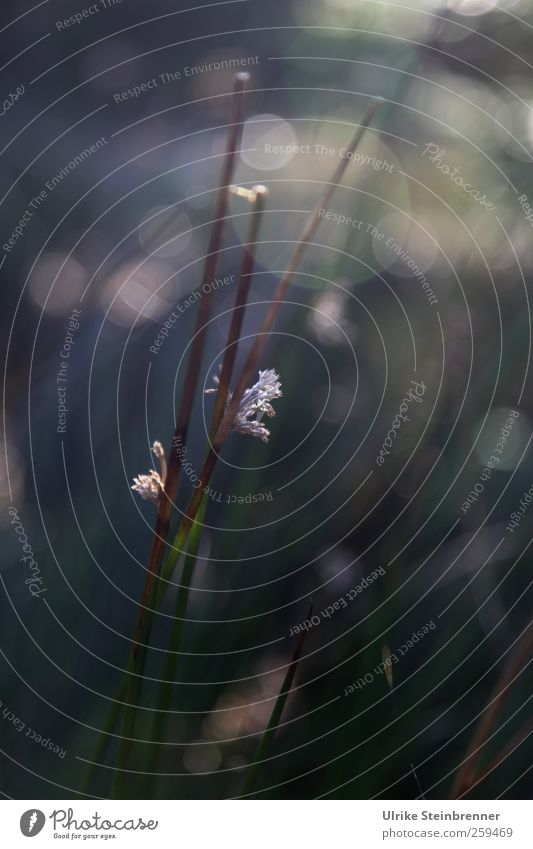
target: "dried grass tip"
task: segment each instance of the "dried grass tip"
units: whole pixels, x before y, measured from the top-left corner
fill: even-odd
[[[275,416],[275,412],[270,402],[282,396],[281,385],[278,375],[274,369],[259,371],[259,379],[253,386],[245,390],[232,425],[232,431],[260,438],[266,444],[271,432],[260,422],[264,414],[270,417]],[[220,381],[216,374],[213,379],[217,387]],[[216,389],[207,389],[206,393],[213,393],[219,391]],[[226,407],[231,398],[231,393],[228,393]]]
[[[152,447],[153,452],[160,462],[161,470],[161,474],[151,468],[148,474],[141,474],[134,478],[134,482],[131,488],[135,491],[145,500],[158,504],[164,489],[167,467],[165,455],[162,444],[157,440]]]

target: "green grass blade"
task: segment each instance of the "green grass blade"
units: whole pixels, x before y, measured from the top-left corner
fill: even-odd
[[[176,601],[175,618],[163,672],[163,679],[160,685],[157,704],[158,710],[154,713],[150,738],[152,742],[147,772],[143,782],[144,789],[148,790],[149,781],[157,765],[159,750],[159,744],[164,738],[169,717],[167,712],[171,709],[173,693],[178,675],[180,660],[180,654],[189,599],[191,586],[201,540],[204,516],[207,508],[208,497],[205,493],[197,515],[197,520],[191,529],[188,548],[185,557],[181,579]],[[146,797],[150,794],[144,793]]]
[[[248,795],[254,792],[260,768],[280,722],[287,698],[290,693],[308,631],[303,631],[299,639],[284,680],[274,706],[270,719],[256,750],[254,757],[247,769],[243,791],[243,795]],[[313,605],[311,604],[307,618],[310,619],[312,615]]]

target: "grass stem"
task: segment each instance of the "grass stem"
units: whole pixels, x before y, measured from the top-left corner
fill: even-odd
[[[175,446],[185,443],[187,436],[201,364],[206,342],[211,305],[214,289],[209,286],[209,291],[200,299],[197,321],[188,360],[188,364],[172,442],[168,458],[168,468],[165,480],[164,492],[159,504],[156,525],[141,604],[141,609],[135,635],[135,643],[140,642],[151,581],[159,573],[170,526],[170,521],[179,482],[180,465]],[[231,117],[222,172],[203,276],[204,283],[210,283],[217,272],[229,200],[229,193],[241,141],[245,95],[249,80],[248,73],[236,74],[231,104]]]
[[[484,747],[502,711],[511,686],[515,680],[523,671],[530,660],[533,647],[533,625],[529,624],[524,635],[505,666],[498,680],[492,695],[469,745],[467,754],[453,784],[450,798],[456,799],[462,797],[468,792],[475,780],[478,764]]]
[[[291,690],[298,665],[306,639],[307,631],[303,631],[298,641],[267,726],[264,732],[251,762],[247,769],[243,791],[244,796],[252,794],[255,788],[260,768],[279,725],[288,696]],[[312,618],[313,604],[311,603],[308,614],[307,619]]]
[[[329,204],[343,176],[347,166],[380,105],[380,101],[374,101],[369,108],[346,150],[347,154],[337,166],[320,199],[306,221],[301,235],[291,255],[286,270],[277,286],[268,310],[249,353],[235,389],[227,406],[199,477],[199,484],[192,497],[168,558],[163,577],[166,581],[171,578],[176,560],[185,543],[199,507],[203,490],[208,484],[215,467],[221,449],[230,432],[242,397],[253,376],[287,292],[310,241],[313,239],[321,223],[320,211]]]
[[[159,577],[165,548],[170,528],[171,517],[179,481],[180,465],[178,456],[174,446],[186,441],[207,335],[213,290],[210,286],[209,292],[201,299],[180,403],[177,416],[173,440],[169,452],[163,493],[159,501],[155,531],[151,549],[132,649],[125,674],[134,673],[127,678],[126,697],[129,705],[124,711],[117,765],[124,771],[127,767],[131,746],[131,739],[134,735],[136,706],[138,702],[154,614],[154,577]],[[243,72],[236,74],[231,102],[231,114],[224,161],[204,270],[204,282],[209,283],[217,273],[229,200],[229,192],[239,150],[242,133],[245,95],[249,80],[249,74]],[[117,772],[115,789],[122,787],[126,772]]]

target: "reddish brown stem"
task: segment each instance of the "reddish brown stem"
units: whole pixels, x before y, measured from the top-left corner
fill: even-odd
[[[185,534],[191,526],[200,504],[204,488],[208,483],[215,467],[221,449],[231,430],[240,401],[255,371],[268,339],[271,329],[278,314],[290,285],[307,247],[319,228],[321,221],[320,211],[327,206],[340,182],[354,151],[358,146],[381,101],[375,101],[371,105],[347,148],[346,156],[340,162],[319,201],[309,216],[299,239],[290,258],[286,269],[275,291],[269,308],[247,358],[235,390],[223,416],[200,475],[198,487],[193,495],[182,524],[182,528]]]
[[[238,289],[226,345],[215,405],[210,428],[207,459],[211,464],[208,479],[213,471],[217,456],[211,450],[212,444],[225,410],[231,377],[236,356],[244,314],[244,309],[247,301],[255,260],[256,245],[264,209],[264,202],[268,193],[265,187],[257,185],[251,193],[255,207],[250,226],[247,243],[240,270]],[[173,550],[168,555],[164,577],[168,581],[171,576],[182,549],[181,540],[186,541],[187,536],[190,525],[185,525],[186,518],[184,518],[173,546]],[[159,592],[159,598],[164,594],[165,587],[160,585]]]
[[[308,631],[304,630],[301,634],[297,643],[284,680],[277,698],[267,726],[256,750],[254,757],[247,770],[243,791],[244,796],[251,794],[254,790],[261,765],[264,760],[270,744],[280,724],[286,701],[291,691],[296,673],[307,636]],[[313,611],[313,603],[311,600],[307,619],[311,620]]]
[[[505,760],[533,731],[533,718],[530,718],[519,730],[479,774],[476,778],[474,783],[469,786],[462,794],[461,798],[463,798],[469,793],[491,773],[499,767]]]
[[[213,289],[209,287],[209,291],[201,298],[193,340],[189,354],[187,370],[172,443],[168,457],[168,467],[163,494],[159,503],[155,530],[141,602],[141,608],[134,639],[136,645],[140,642],[148,599],[153,576],[159,572],[170,526],[171,516],[179,481],[180,465],[175,446],[185,443],[203,354],[206,341]],[[205,265],[203,279],[208,284],[216,274],[228,205],[230,187],[240,146],[245,95],[250,75],[246,73],[236,74],[231,106],[230,124],[223,167]]]
[[[484,746],[503,709],[506,699],[509,694],[511,685],[524,669],[527,660],[530,656],[533,648],[533,627],[529,625],[522,639],[503,670],[467,751],[467,756],[455,779],[450,796],[452,798],[459,798],[467,792],[474,781],[479,760]]]
[[[255,186],[251,191],[254,208],[250,225],[250,229],[241,268],[238,289],[232,316],[228,339],[219,380],[219,385],[212,419],[211,432],[211,439],[215,436],[224,412],[238,347],[244,316],[244,309],[247,302],[255,259],[256,244],[262,220],[265,200],[269,191],[263,186]]]

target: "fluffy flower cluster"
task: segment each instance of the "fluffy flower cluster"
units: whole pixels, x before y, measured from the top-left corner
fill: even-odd
[[[241,400],[232,425],[232,431],[248,435],[256,436],[266,443],[271,432],[260,421],[265,414],[270,417],[276,416],[271,401],[282,396],[281,387],[279,376],[274,369],[259,371],[259,380],[251,387],[246,389]],[[135,478],[132,487],[142,498],[157,505],[164,491],[167,468],[164,450],[160,442],[155,441],[152,447],[153,452],[159,460],[161,467],[161,474],[153,469],[147,474],[140,474]],[[217,392],[217,389],[207,389],[207,393]],[[214,381],[218,386],[219,378],[215,375]],[[228,393],[228,403],[232,393]]]
[[[281,387],[279,376],[274,369],[259,371],[259,379],[253,386],[245,390],[233,422],[232,431],[257,437],[266,443],[271,432],[260,422],[264,414],[270,417],[275,416],[275,412],[270,402],[275,399],[282,396]],[[207,389],[206,393],[214,393],[218,389]],[[219,378],[215,375],[214,382],[219,384]],[[231,394],[228,395],[228,403],[231,398]]]
[[[158,458],[160,462],[162,472],[161,476],[156,470],[151,469],[148,474],[141,474],[134,478],[134,483],[131,489],[135,491],[144,499],[156,504],[158,503],[164,488],[166,472],[166,462],[163,447],[160,442],[155,441],[152,447],[152,451]]]

